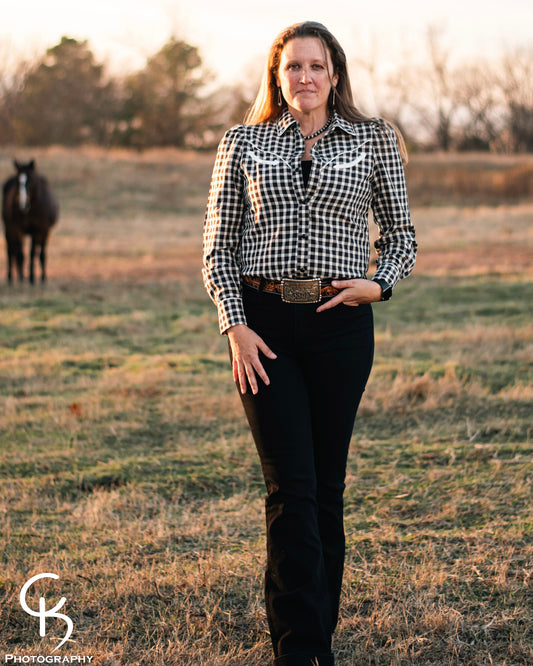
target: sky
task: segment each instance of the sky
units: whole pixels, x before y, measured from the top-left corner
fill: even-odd
[[[428,25],[438,26],[457,58],[491,57],[516,47],[533,47],[533,2],[529,0],[449,0],[445,3],[433,3],[428,0],[369,0],[268,0],[263,3],[253,0],[144,0],[0,0],[0,61],[23,54],[29,57],[41,55],[45,49],[58,43],[63,35],[88,41],[99,62],[105,62],[113,74],[142,67],[147,57],[155,53],[173,34],[198,47],[205,63],[220,83],[244,83],[262,69],[271,41],[285,27],[295,22],[310,19],[323,22],[339,40],[346,52],[349,62],[362,53],[366,58],[370,52],[382,61],[393,61],[405,52],[423,53],[424,35]]]

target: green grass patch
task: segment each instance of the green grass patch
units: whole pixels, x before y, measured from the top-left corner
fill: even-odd
[[[59,571],[75,622],[76,651],[95,655],[96,663],[192,664],[251,664],[265,663],[270,651],[261,596],[261,572],[264,560],[261,471],[231,378],[225,339],[218,335],[214,310],[200,286],[183,293],[180,283],[123,285],[91,283],[72,291],[52,284],[37,298],[27,291],[5,293],[0,297],[5,323],[0,334],[0,478],[3,531],[2,551],[5,627],[1,644],[7,653],[36,650],[40,644],[32,620],[17,609],[16,592],[29,575],[44,569]],[[374,663],[467,664],[494,663],[526,664],[531,652],[532,461],[530,368],[525,362],[533,341],[528,315],[532,284],[491,279],[444,279],[416,276],[405,282],[388,304],[375,305],[377,359],[356,426],[348,470],[346,497],[347,567],[342,617],[335,643],[340,665],[363,664],[370,653]]]
[[[200,235],[212,158],[156,150],[139,155],[87,150],[39,152],[36,159],[57,190],[63,214],[50,242],[50,284],[0,286],[0,595],[0,654],[50,654],[63,632],[62,623],[47,619],[48,634],[41,640],[36,620],[20,609],[19,592],[24,582],[35,573],[56,572],[61,580],[42,587],[49,608],[65,595],[67,613],[74,621],[72,641],[60,654],[89,654],[97,666],[262,666],[272,659],[262,595],[264,557],[263,476],[231,376],[226,339],[218,334],[216,314],[200,283]],[[421,267],[426,247],[435,265],[401,283],[388,303],[375,304],[376,351],[374,368],[360,408],[349,457],[345,496],[347,549],[341,616],[334,643],[338,666],[439,666],[524,665],[533,663],[533,511],[532,507],[533,447],[531,439],[533,330],[530,313],[533,287],[526,270],[531,206],[526,204],[501,208],[430,208],[420,211]],[[442,163],[433,171],[435,191],[429,191],[426,182],[414,183],[414,197],[448,201],[449,191],[472,190],[471,163],[442,183]],[[499,250],[485,265],[480,237]],[[427,158],[420,156],[409,178],[425,175]],[[0,165],[10,169],[11,154],[0,154]],[[437,254],[458,245],[461,255]],[[485,193],[476,190],[472,199],[485,203]],[[503,199],[515,195],[511,178]]]

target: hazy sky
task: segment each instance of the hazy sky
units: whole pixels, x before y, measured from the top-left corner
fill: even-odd
[[[533,46],[533,2],[529,0],[449,0],[445,3],[432,3],[428,0],[389,0],[358,2],[351,0],[270,0],[264,2],[237,0],[21,0],[0,0],[0,55],[5,56],[6,50],[34,55],[57,43],[62,35],[88,40],[98,59],[107,61],[114,70],[141,68],[147,55],[153,54],[173,33],[199,47],[205,63],[224,81],[245,80],[251,66],[262,64],[272,40],[280,30],[293,22],[310,19],[321,21],[336,35],[346,51],[349,60],[356,57],[360,50],[367,55],[373,41],[378,44],[375,52],[378,59],[392,59],[405,51],[421,51],[426,25],[435,24],[444,27],[447,42],[461,57],[479,53],[486,57],[516,46]]]

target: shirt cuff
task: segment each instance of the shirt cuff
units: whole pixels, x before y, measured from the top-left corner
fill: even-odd
[[[401,271],[399,267],[394,264],[390,263],[386,263],[378,267],[375,273],[372,277],[372,279],[377,278],[385,280],[392,288],[400,281],[401,277]]]
[[[219,327],[221,334],[226,334],[228,329],[233,326],[240,324],[246,325],[247,323],[241,298],[236,298],[234,299],[229,299],[218,303],[217,307],[218,311]]]

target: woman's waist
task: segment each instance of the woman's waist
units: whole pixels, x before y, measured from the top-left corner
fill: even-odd
[[[245,275],[241,275],[241,279],[243,283],[259,292],[265,292],[279,295],[283,301],[291,303],[314,303],[319,302],[323,299],[332,297],[338,294],[341,290],[331,285],[334,280],[351,279],[343,277],[333,277],[329,278],[315,277],[285,277],[280,279],[268,278],[260,276]]]

